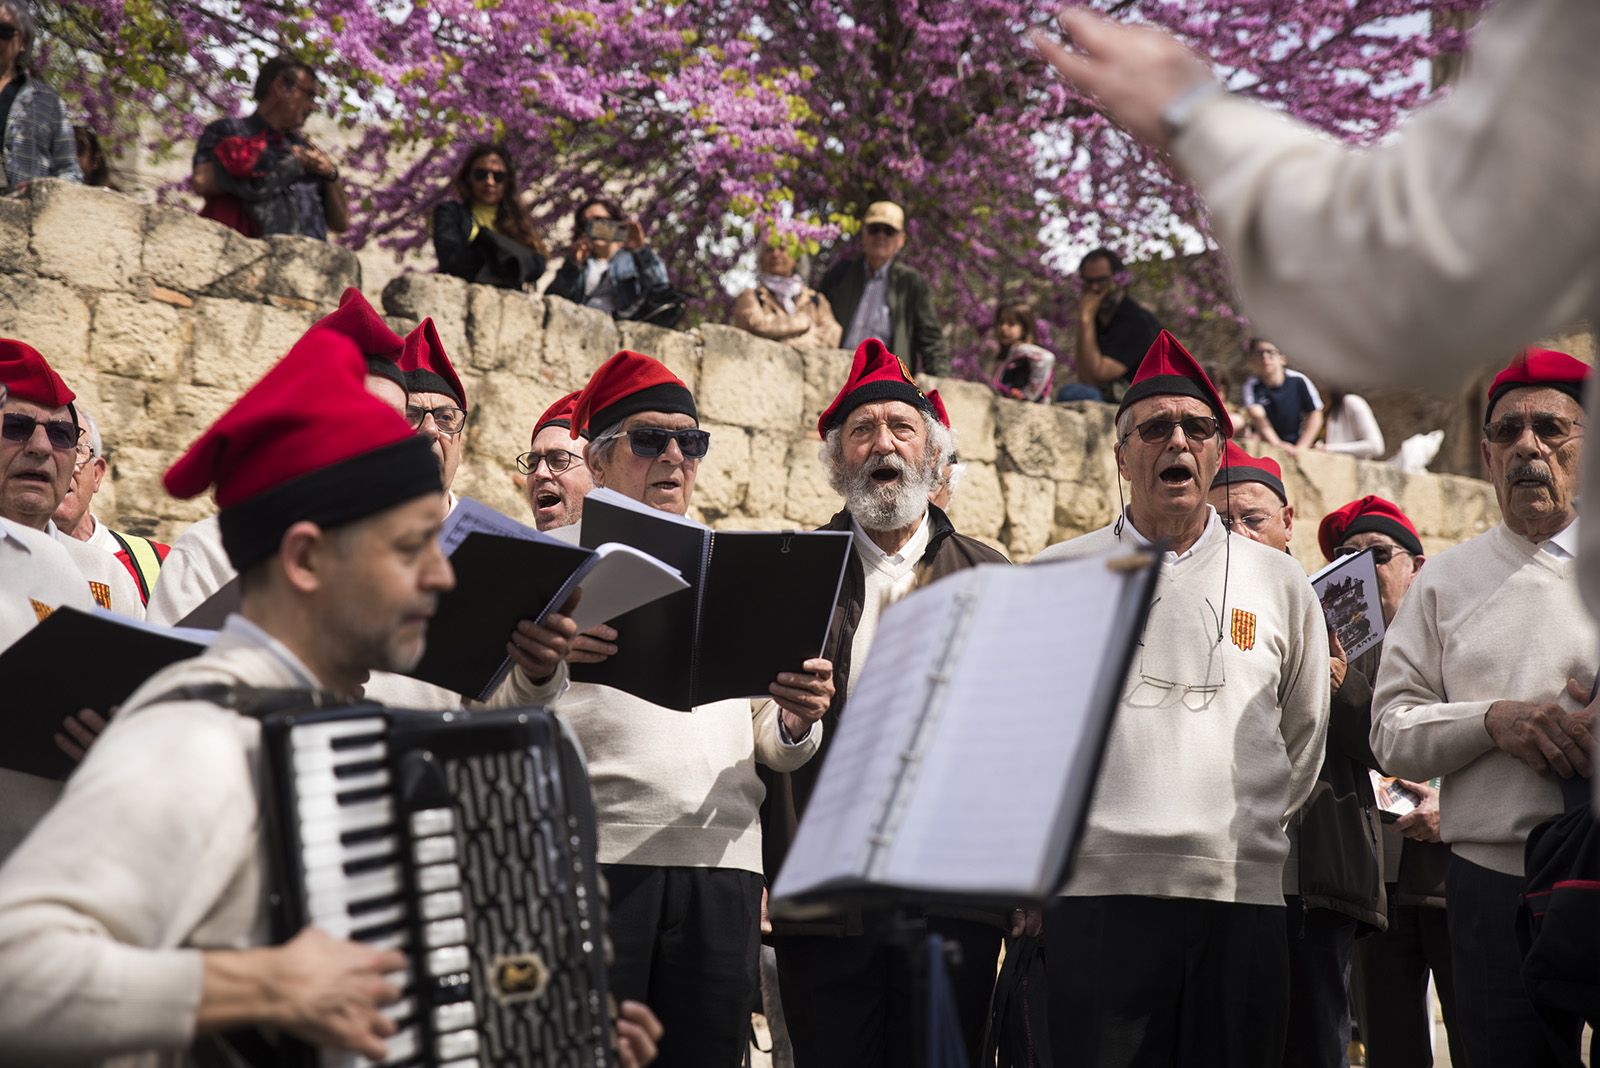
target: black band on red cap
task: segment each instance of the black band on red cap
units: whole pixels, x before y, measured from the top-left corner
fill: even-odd
[[[594,436],[601,436],[615,427],[631,415],[647,411],[686,414],[698,421],[698,413],[693,396],[685,386],[675,382],[660,382],[621,398],[609,406],[593,413],[588,420],[587,431]]]
[[[1134,403],[1145,398],[1158,395],[1177,395],[1191,397],[1207,404],[1221,423],[1227,421],[1226,416],[1218,407],[1215,401],[1200,384],[1189,378],[1178,375],[1162,374],[1144,379],[1131,385],[1125,393],[1118,408],[1119,415]]]
[[[827,432],[843,424],[850,412],[863,405],[888,401],[901,401],[918,409],[930,417],[937,418],[933,404],[923,392],[911,384],[900,380],[878,379],[866,383],[845,396],[831,414],[825,426]]]
[[[220,511],[219,521],[225,552],[240,573],[276,554],[285,532],[296,522],[311,520],[327,530],[359,520],[427,494],[442,494],[444,490],[439,464],[426,437],[412,436],[319,469],[266,490],[251,499]]]
[[[544,429],[555,427],[570,430],[571,422],[569,418],[563,416],[540,423],[534,428],[532,436],[537,437]],[[580,432],[580,437],[586,440],[591,437],[590,431],[585,429]]]
[[[381,377],[394,383],[403,390],[407,390],[407,384],[404,374],[393,360],[382,356],[367,355],[365,359],[367,375]]]
[[[1274,492],[1284,504],[1288,504],[1286,489],[1282,481],[1274,476],[1268,471],[1241,464],[1228,464],[1220,468],[1212,483],[1212,487],[1254,482],[1265,486]]]
[[[405,386],[408,392],[419,393],[437,393],[451,396],[464,409],[464,400],[454,385],[438,373],[425,369],[416,369],[403,372]]]
[[[1525,388],[1543,388],[1557,390],[1573,398],[1580,406],[1584,404],[1583,392],[1586,384],[1582,382],[1554,381],[1544,381],[1540,382],[1505,382],[1490,392],[1486,411],[1486,419],[1493,411],[1499,400],[1514,390]]]
[[[1365,533],[1377,533],[1387,535],[1403,548],[1417,555],[1423,554],[1423,547],[1418,537],[1400,523],[1386,516],[1374,514],[1363,514],[1351,521],[1344,529],[1340,537],[1340,542],[1354,534]]]

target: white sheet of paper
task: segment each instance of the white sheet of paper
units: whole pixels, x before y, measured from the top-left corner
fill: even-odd
[[[579,580],[582,596],[573,617],[580,632],[608,622],[630,611],[689,586],[678,570],[632,547],[618,543],[606,543],[596,548],[596,554]]]

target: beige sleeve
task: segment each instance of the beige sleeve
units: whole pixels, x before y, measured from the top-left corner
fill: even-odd
[[[493,708],[511,708],[527,706],[551,706],[568,687],[570,676],[567,664],[563,661],[552,676],[542,684],[534,682],[521,668],[514,665],[498,688],[490,694],[482,707]]]
[[[767,700],[751,701],[752,725],[757,761],[776,771],[785,772],[796,770],[814,756],[819,749],[824,729],[821,722],[813,723],[807,734],[797,742],[786,742],[781,735],[781,710],[775,701]]]
[[[1174,156],[1204,197],[1248,315],[1304,370],[1333,383],[1360,386],[1451,381],[1464,372],[1496,365],[1529,340],[1572,325],[1595,296],[1600,232],[1600,62],[1600,5],[1588,0],[1504,0],[1479,29],[1466,75],[1449,98],[1421,113],[1389,142],[1364,150],[1342,146],[1273,110],[1238,98],[1219,96],[1203,104],[1173,146]]]
[[[733,325],[758,336],[774,340],[784,340],[804,334],[810,328],[811,322],[802,312],[791,315],[759,299],[759,287],[751,287],[739,295],[735,302],[733,313]]]

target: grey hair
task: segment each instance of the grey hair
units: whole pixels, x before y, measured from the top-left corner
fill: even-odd
[[[928,438],[925,457],[932,465],[932,470],[939,471],[956,455],[956,441],[954,431],[918,408],[923,419]],[[829,430],[819,451],[819,458],[827,472],[830,487],[842,496],[847,496],[847,485],[844,473],[842,421]]]
[[[87,438],[91,448],[91,457],[97,457],[103,456],[103,443],[96,421],[87,408],[80,403],[74,402],[73,407],[78,419],[79,424]],[[0,0],[0,7],[5,6],[6,0]]]
[[[626,437],[626,431],[619,426],[591,439],[585,448],[585,463],[592,468],[598,463],[602,465],[608,462],[617,442]]]
[[[1117,414],[1115,422],[1116,437],[1119,444],[1133,432],[1133,415],[1132,406],[1125,408]]]
[[[0,0],[0,10],[9,10],[16,19],[21,43],[21,47],[15,64],[18,71],[27,71],[31,65],[36,34],[36,23],[26,0]]]

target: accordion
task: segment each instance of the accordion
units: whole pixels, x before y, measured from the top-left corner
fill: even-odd
[[[577,746],[555,716],[541,709],[429,713],[399,711],[368,704],[335,709],[272,713],[261,718],[271,867],[270,899],[274,939],[283,942],[311,923],[337,937],[406,952],[403,1000],[387,1010],[398,1027],[384,1064],[458,1068],[608,1068],[613,1064],[603,896],[596,861],[596,828],[588,778]],[[284,1068],[344,1068],[368,1063],[359,1055],[283,1042],[273,1059]]]

